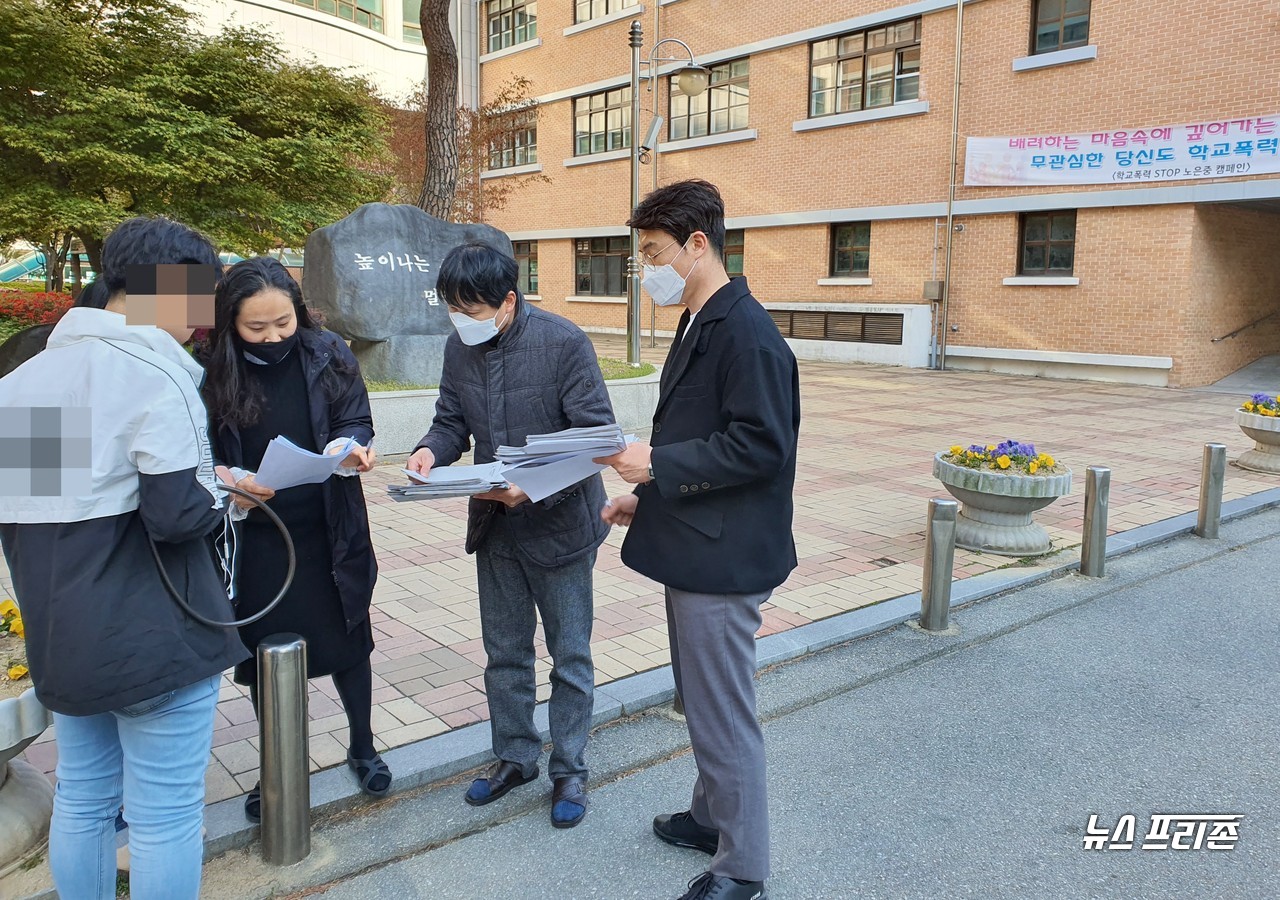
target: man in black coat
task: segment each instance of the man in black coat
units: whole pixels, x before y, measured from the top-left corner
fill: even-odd
[[[760,607],[797,565],[792,530],[794,485],[800,415],[798,371],[795,359],[769,315],[752,296],[744,278],[729,279],[724,268],[724,206],[716,187],[693,179],[659,188],[636,207],[629,224],[639,230],[645,287],[659,305],[686,305],[663,371],[651,445],[639,443],[606,460],[636,491],[610,501],[601,515],[609,523],[630,526],[621,554],[627,566],[665,585],[672,668],[684,708],[698,771],[690,810],[656,817],[653,831],[666,842],[714,854],[709,870],[693,882],[682,900],[763,900],[770,863],[764,746],[755,706],[755,634],[761,623]]]

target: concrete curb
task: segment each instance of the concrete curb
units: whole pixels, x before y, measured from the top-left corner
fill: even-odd
[[[920,615],[920,592],[914,592],[757,640],[757,665],[762,668],[816,652],[900,624]],[[407,792],[472,770],[491,760],[489,723],[480,722],[389,751],[383,755],[395,775],[395,793]],[[668,702],[674,697],[674,681],[670,665],[611,682],[596,689],[593,728]],[[1074,557],[1052,567],[1026,572],[1013,568],[993,571],[953,583],[952,608],[1052,579],[1079,568]],[[235,797],[206,807],[206,860],[252,843],[259,828],[244,819],[242,797]],[[352,809],[365,802],[345,765],[311,775],[312,816],[314,820]],[[1108,537],[1106,557],[1110,559],[1192,532],[1197,521],[1195,511]],[[1222,516],[1224,523],[1280,506],[1280,487],[1223,503]],[[548,737],[547,704],[543,702],[535,710],[535,723],[545,741]]]

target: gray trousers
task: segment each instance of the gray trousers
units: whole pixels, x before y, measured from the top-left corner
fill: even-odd
[[[765,759],[763,736],[757,715],[754,675],[756,670],[755,634],[761,625],[760,607],[773,592],[747,595],[690,593],[667,587],[666,593],[669,639],[676,688],[681,697],[698,773],[693,790],[691,813],[698,824],[720,830],[719,847],[709,870],[718,875],[750,881],[764,881],[769,875],[769,837]]]
[[[593,581],[595,550],[570,564],[549,568],[534,565],[514,544],[506,517],[498,514],[477,553],[478,593],[483,645],[488,657],[484,677],[490,715],[493,752],[498,759],[518,765],[526,776],[531,773],[542,751],[542,741],[532,719],[536,703],[534,642],[537,614],[541,614],[547,645],[552,661],[549,725],[553,747],[548,771],[551,778],[573,775],[588,776],[585,755],[593,708],[594,674],[590,645],[593,620]]]

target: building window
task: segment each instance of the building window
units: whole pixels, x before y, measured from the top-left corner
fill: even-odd
[[[575,4],[575,23],[581,23],[600,18],[612,13],[637,5],[640,0],[578,0]]]
[[[731,277],[743,275],[744,255],[744,229],[732,229],[725,232],[725,256],[724,261],[727,274]]]
[[[830,273],[832,277],[866,277],[869,272],[870,238],[871,223],[844,223],[832,226],[831,241],[831,258]]]
[[[488,0],[486,7],[488,42],[488,52],[492,53],[512,46],[534,40],[537,36],[537,3],[533,0]]]
[[[518,241],[513,243],[513,251],[519,267],[518,289],[526,295],[538,295],[538,274],[537,241]]]
[[[748,79],[748,59],[743,59],[714,66],[711,70],[708,89],[700,96],[688,97],[680,91],[674,77],[670,81],[670,136],[673,141],[747,128],[749,90]]]
[[[381,33],[385,33],[385,24],[383,16],[383,0],[293,0],[294,4],[314,9],[320,12],[332,15]]]
[[[628,86],[577,98],[574,102],[575,122],[575,157],[631,147],[631,90]]]
[[[1090,9],[1090,0],[1037,0],[1034,4],[1034,16],[1032,38],[1032,53],[1036,54],[1087,45]]]
[[[1073,272],[1076,229],[1076,211],[1062,211],[1060,212],[1023,214],[1021,220],[1020,258],[1019,275],[1071,276]]]
[[[811,44],[810,118],[887,106],[919,98],[920,48],[920,18],[865,31],[857,32]]]
[[[630,241],[628,237],[577,239],[575,246],[576,277],[575,284],[575,294],[579,296],[625,296],[624,280],[627,258],[630,251]]]
[[[420,26],[421,0],[402,0],[402,37],[405,42],[421,46],[424,45]]]
[[[489,169],[493,170],[533,164],[537,162],[537,130],[536,121],[517,122],[493,139],[490,145]]]

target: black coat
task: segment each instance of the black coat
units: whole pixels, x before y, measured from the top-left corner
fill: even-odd
[[[46,324],[41,324],[28,327],[14,334],[0,345],[0,377],[7,375],[20,365],[44,350],[49,336],[55,326]]]
[[[302,329],[300,339],[315,445],[322,449],[335,437],[353,437],[366,447],[374,435],[368,394],[353,354],[340,337],[328,331]],[[333,558],[333,577],[339,592],[348,629],[353,628],[367,617],[377,576],[377,564],[371,540],[368,515],[360,478],[334,475],[323,484],[325,512]],[[218,465],[245,467],[239,428],[224,422],[214,421],[212,425],[214,458]],[[338,360],[345,362],[350,371],[341,375],[343,387],[335,399],[329,400],[321,381],[322,372]]]
[[[687,310],[681,320],[663,371],[652,436],[654,481],[637,486],[638,506],[621,551],[624,564],[664,585],[691,592],[740,594],[766,592],[783,583],[797,563],[792,531],[794,487],[800,417],[799,378],[796,360],[769,314],[754,300],[744,278],[734,278],[707,301],[690,326]]]

